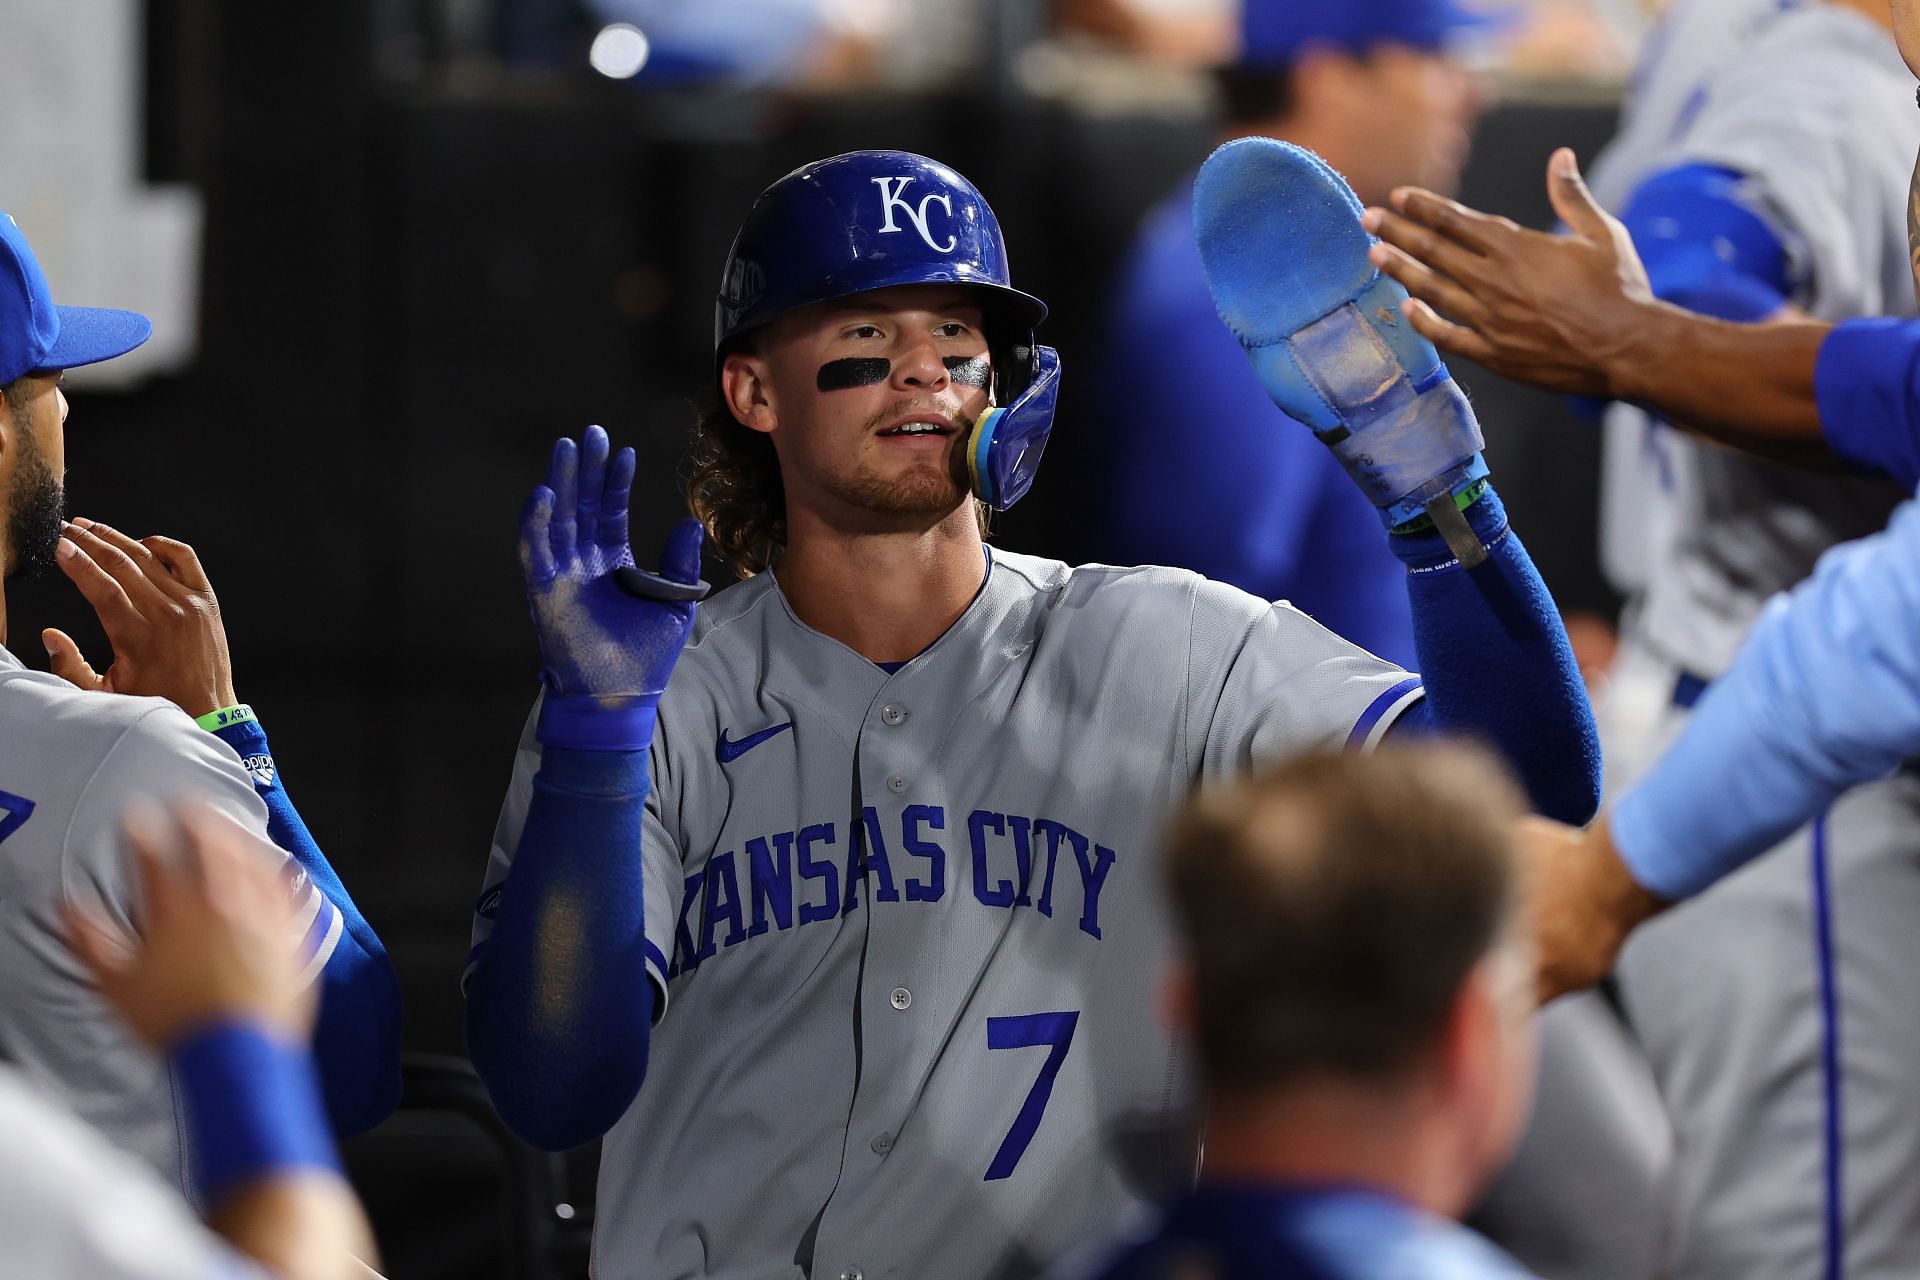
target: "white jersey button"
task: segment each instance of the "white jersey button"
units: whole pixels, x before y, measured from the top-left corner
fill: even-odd
[[[863,1273],[857,1268],[850,1267],[841,1273],[840,1280],[864,1280]]]
[[[891,1150],[894,1141],[891,1134],[883,1132],[874,1138],[870,1144],[871,1149],[877,1154],[885,1155]]]
[[[909,1008],[912,1002],[912,993],[906,987],[896,987],[890,994],[890,1001],[894,1009],[903,1011]]]
[[[889,704],[882,709],[882,718],[884,723],[890,726],[899,726],[907,717],[907,712],[905,708],[897,704]]]
[[[891,791],[897,794],[903,793],[907,788],[907,781],[902,777],[895,775],[888,778],[886,784]]]

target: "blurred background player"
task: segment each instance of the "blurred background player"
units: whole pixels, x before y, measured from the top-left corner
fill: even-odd
[[[1790,856],[1763,860],[1637,932],[1615,971],[1627,1015],[1649,1056],[1674,1121],[1679,1175],[1671,1204],[1668,1267],[1681,1280],[1803,1276],[1834,1267],[1855,1278],[1907,1275],[1920,1263],[1920,1223],[1891,1207],[1920,1153],[1920,1085],[1888,1082],[1882,1064],[1920,1051],[1905,971],[1920,960],[1913,930],[1888,914],[1889,905],[1920,892],[1911,852],[1920,835],[1920,784],[1900,777],[1857,795],[1794,842]],[[1762,323],[1795,314],[1826,320],[1916,313],[1905,231],[1908,186],[1920,130],[1885,0],[1826,0],[1783,12],[1699,84],[1673,138],[1655,153],[1618,209],[1660,299],[1729,321]],[[1668,469],[1636,490],[1670,509],[1668,543],[1649,547],[1601,711],[1611,793],[1632,784],[1679,731],[1700,691],[1724,672],[1767,599],[1803,579],[1828,547],[1879,531],[1902,493],[1884,480],[1789,468],[1645,421],[1639,447],[1658,451]],[[1602,537],[1659,524],[1618,493],[1610,499]],[[1851,916],[1854,943],[1836,945],[1832,931]]]
[[[1762,860],[1637,933],[1619,959],[1619,992],[1674,1117],[1680,1176],[1672,1207],[1669,1264],[1679,1276],[1800,1275],[1825,1265],[1867,1275],[1904,1273],[1920,1255],[1920,1235],[1893,1192],[1920,1151],[1915,1095],[1878,1064],[1920,1050],[1920,1032],[1903,993],[1912,931],[1888,907],[1910,892],[1912,843],[1920,827],[1920,787],[1903,775],[1861,793],[1796,839],[1792,856]],[[1625,200],[1620,262],[1657,297],[1726,321],[1756,323],[1914,312],[1914,284],[1905,244],[1909,177],[1920,129],[1885,4],[1862,1],[1810,5],[1777,17],[1698,88],[1676,136]],[[1651,505],[1671,508],[1666,546],[1652,545],[1606,700],[1610,791],[1621,792],[1673,740],[1702,691],[1721,674],[1767,597],[1800,581],[1826,547],[1879,529],[1902,491],[1881,481],[1811,473],[1654,426],[1641,438],[1675,463]],[[1611,246],[1614,231],[1563,184],[1556,202],[1594,244]],[[1878,942],[1835,943],[1846,918],[1885,919]],[[1470,318],[1473,310],[1443,299],[1441,310]],[[1615,511],[1658,526],[1616,500]]]
[[[1356,644],[1401,665],[1414,666],[1412,631],[1402,566],[1381,541],[1377,514],[1310,432],[1286,429],[1239,345],[1220,322],[1207,285],[1193,223],[1193,178],[1187,177],[1148,215],[1120,273],[1110,305],[1101,366],[1082,392],[1096,400],[1107,495],[1089,508],[1095,558],[1123,564],[1162,564],[1189,568],[1267,599],[1284,599]],[[1344,176],[1366,203],[1376,203],[1396,185],[1414,182],[1444,190],[1455,188],[1487,90],[1458,49],[1463,39],[1487,29],[1487,18],[1453,0],[1357,0],[1337,5],[1300,4],[1292,0],[1248,0],[1242,8],[1238,59],[1218,72],[1225,114],[1220,141],[1247,136],[1281,137],[1313,151]],[[1161,447],[1173,435],[1182,447]]]
[[[316,1003],[300,941],[305,926],[262,843],[209,804],[185,800],[168,816],[148,804],[129,816],[126,859],[136,931],[114,921],[121,911],[80,893],[62,912],[66,939],[107,1006],[165,1063],[179,1086],[195,1171],[211,1230],[197,1222],[176,1189],[77,1120],[25,1077],[0,1067],[0,1227],[10,1274],[112,1280],[339,1280],[372,1275],[360,1259],[375,1257],[366,1218],[340,1173],[309,1049]]]
[[[57,565],[94,607],[115,653],[105,673],[94,672],[65,633],[49,629],[42,637],[55,674],[32,672],[0,647],[0,846],[9,888],[0,898],[0,1056],[64,1099],[75,1112],[191,1194],[177,1099],[166,1063],[133,1039],[88,985],[53,931],[54,910],[66,895],[83,891],[103,899],[117,924],[129,927],[131,894],[118,848],[118,822],[130,796],[196,793],[292,856],[278,858],[303,915],[308,977],[322,990],[318,1049],[330,1115],[343,1133],[368,1128],[393,1109],[399,1094],[399,995],[388,958],[289,802],[258,720],[236,697],[217,602],[193,549],[169,538],[132,539],[100,523],[63,521],[66,398],[61,388],[62,369],[107,360],[140,344],[151,329],[145,318],[130,312],[56,306],[24,236],[11,219],[0,214],[0,563],[6,580]],[[5,596],[0,596],[0,644],[6,639]]]
[[[1105,1280],[1220,1280],[1260,1276],[1368,1280],[1389,1277],[1517,1278],[1531,1273],[1456,1221],[1511,1152],[1525,1118],[1535,1064],[1531,957],[1519,915],[1512,832],[1524,802],[1504,772],[1478,751],[1441,745],[1387,749],[1372,756],[1308,756],[1199,796],[1173,824],[1166,870],[1179,929],[1181,956],[1167,1006],[1197,1053],[1206,1136],[1199,1185],[1111,1257],[1081,1272]]]

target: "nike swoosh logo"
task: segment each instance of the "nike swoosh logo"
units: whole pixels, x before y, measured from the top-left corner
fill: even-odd
[[[730,763],[754,748],[793,726],[793,722],[789,721],[758,732],[737,741],[729,742],[727,735],[727,730],[723,729],[716,745],[716,756],[721,764]]]

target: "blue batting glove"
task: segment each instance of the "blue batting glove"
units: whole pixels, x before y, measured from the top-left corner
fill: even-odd
[[[633,449],[624,447],[609,463],[609,441],[604,429],[588,428],[579,447],[568,437],[556,441],[546,483],[533,489],[520,518],[519,554],[543,660],[546,689],[536,733],[542,743],[587,749],[637,750],[649,744],[658,701],[691,631],[696,609],[694,599],[648,598],[677,594],[672,590],[635,594],[647,580],[697,593],[703,529],[696,519],[685,519],[669,534],[659,576],[638,572],[629,546],[628,503],[636,463]]]
[[[1217,311],[1246,351],[1271,399],[1327,445],[1393,528],[1432,511],[1427,505],[1463,492],[1487,474],[1478,422],[1437,351],[1399,313],[1407,292],[1367,261],[1371,238],[1360,223],[1361,205],[1342,177],[1309,151],[1273,139],[1247,138],[1224,144],[1204,163],[1195,186],[1194,215],[1198,244]]]

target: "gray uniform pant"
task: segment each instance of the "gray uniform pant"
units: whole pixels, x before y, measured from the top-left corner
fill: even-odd
[[[1616,971],[1627,1016],[1648,1057],[1675,1128],[1675,1174],[1663,1268],[1674,1280],[1889,1280],[1920,1275],[1920,915],[1920,775],[1907,772],[1846,796],[1826,817],[1710,890],[1650,923],[1631,938]],[[1609,770],[1644,767],[1685,720],[1670,694],[1679,673],[1641,650],[1624,654],[1615,691],[1643,749],[1620,751]],[[1651,705],[1665,683],[1665,707]]]

